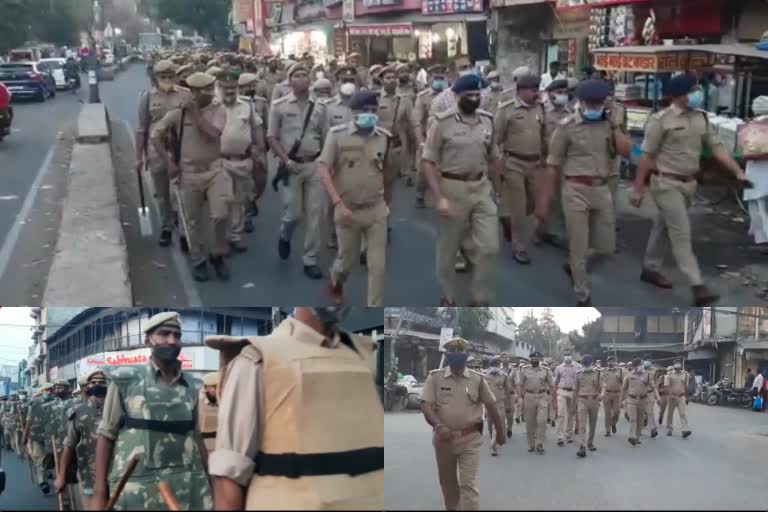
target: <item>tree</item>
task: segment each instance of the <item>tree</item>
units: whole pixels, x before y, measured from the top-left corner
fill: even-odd
[[[461,336],[466,339],[481,338],[486,331],[489,321],[491,317],[491,313],[489,309],[484,307],[464,307],[458,308],[458,320]]]
[[[542,331],[538,321],[531,308],[518,326],[518,340],[524,344],[529,344],[534,347],[535,350],[542,351]]]
[[[562,335],[561,329],[555,321],[553,312],[551,308],[545,308],[542,314],[538,320],[538,324],[541,331],[542,344],[546,351],[549,357],[553,357],[558,341]]]
[[[213,43],[227,41],[229,33],[229,14],[231,6],[231,0],[159,0],[157,4],[158,15],[162,19],[166,18],[176,23],[192,28],[202,35],[208,37]]]

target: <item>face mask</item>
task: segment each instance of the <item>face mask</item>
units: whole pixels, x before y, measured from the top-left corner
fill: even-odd
[[[688,94],[688,107],[692,109],[699,109],[702,105],[704,100],[704,96],[702,90],[697,90]]]
[[[107,385],[95,385],[91,386],[87,389],[87,395],[95,397],[105,397],[107,393]]]
[[[680,364],[675,364],[674,367],[675,370],[680,370],[682,367],[682,365]]]
[[[360,113],[355,116],[355,122],[358,127],[362,129],[368,130],[372,130],[376,126],[378,122],[378,115],[374,113]]]
[[[181,351],[181,347],[176,345],[156,345],[152,347],[152,356],[160,361],[168,363],[177,360],[178,357]]]
[[[465,352],[446,352],[446,360],[451,368],[460,368],[464,366],[469,355]]]
[[[585,109],[581,112],[584,118],[589,121],[597,121],[601,120],[603,116],[604,111],[603,107],[598,109]]]
[[[554,105],[563,106],[567,105],[569,102],[569,96],[565,94],[557,94],[553,96],[553,103]]]
[[[444,90],[447,86],[447,84],[446,80],[433,80],[432,83],[432,89],[436,91],[440,91]]]
[[[502,86],[500,82],[495,82],[495,81],[490,83],[490,88],[495,91],[501,90],[502,88]]]
[[[650,368],[651,366],[651,361],[645,361],[644,360],[643,365],[645,368]]]
[[[531,360],[531,365],[534,367],[538,367],[540,363],[538,360]]]
[[[572,356],[565,356],[564,359],[566,363],[568,363],[572,362]]]
[[[346,82],[347,83],[343,83],[340,87],[340,93],[345,96],[352,96],[356,91],[356,86],[354,83]]]
[[[167,79],[161,79],[163,80],[158,80],[158,87],[162,90],[166,92],[172,91],[174,87],[174,83],[173,80]]]
[[[471,114],[475,112],[479,108],[480,102],[470,99],[466,97],[463,97],[459,99],[458,105],[462,112],[466,114]]]

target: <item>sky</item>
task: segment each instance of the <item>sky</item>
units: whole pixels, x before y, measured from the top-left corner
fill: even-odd
[[[0,308],[0,365],[17,364],[23,359],[26,359],[29,355],[29,347],[32,343],[30,326],[34,325],[34,320],[29,316],[30,308],[26,307],[6,307],[4,306]]]
[[[554,307],[552,308],[554,314],[555,320],[563,332],[569,332],[574,329],[581,334],[583,325],[599,317],[600,313],[595,308],[571,307]],[[529,310],[533,310],[535,316],[540,317],[546,307],[515,307],[513,318],[518,325],[528,313]]]

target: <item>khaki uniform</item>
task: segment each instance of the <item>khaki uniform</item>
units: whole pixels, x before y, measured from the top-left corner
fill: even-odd
[[[553,197],[549,216],[544,223],[543,232],[560,240],[566,243],[568,238],[560,191],[562,190],[562,176],[558,176],[557,181],[556,192]],[[556,107],[549,103],[546,106],[546,123],[545,130],[546,154],[549,154],[549,145],[555,130],[564,119],[573,114],[572,110],[567,107]]]
[[[620,394],[624,376],[624,371],[620,368],[615,366],[612,368],[602,368],[603,396],[603,404],[604,414],[605,432],[610,433],[617,424],[620,412]]]
[[[383,305],[383,280],[386,266],[387,224],[389,209],[384,199],[384,169],[386,165],[388,144],[391,134],[378,126],[371,136],[359,134],[356,125],[350,122],[331,128],[318,161],[329,168],[335,187],[345,205],[353,214],[344,219],[334,215],[334,222],[339,244],[338,254],[331,271],[331,280],[337,284],[343,283],[359,258],[363,235],[367,243],[368,296],[367,304],[370,308]]]
[[[414,104],[411,121],[413,128],[415,134],[420,134],[421,141],[426,141],[429,117],[432,101],[439,93],[430,87],[417,94]],[[422,152],[420,147],[415,156],[417,175],[417,197],[423,199],[427,188],[427,184],[421,166]]]
[[[309,103],[314,103],[313,111],[294,161],[298,163],[299,173],[290,176],[289,185],[281,187],[284,210],[280,230],[280,237],[285,240],[291,240],[293,232],[300,221],[305,220],[305,230],[303,258],[304,266],[317,265],[317,256],[321,248],[323,220],[327,218],[328,199],[316,170],[315,160],[321,151],[324,132],[324,104],[310,98],[304,103],[300,102],[292,92],[272,103],[267,135],[278,139],[287,153],[301,134]]]
[[[436,414],[442,423],[451,430],[451,440],[444,442],[439,440],[435,434],[433,440],[438,469],[438,473],[446,510],[479,510],[479,491],[476,483],[482,440],[482,418],[483,406],[496,407],[496,400],[485,377],[474,371],[467,369],[459,376],[454,375],[449,367],[432,371],[425,382],[421,400],[433,405]]]
[[[209,454],[215,450],[216,446],[218,415],[218,403],[212,403],[205,394],[205,390],[202,388],[198,401],[198,422],[201,436]]]
[[[161,230],[172,230],[174,225],[174,209],[171,197],[171,187],[164,161],[150,142],[149,137],[157,123],[169,112],[180,107],[190,99],[191,95],[190,91],[176,85],[173,91],[166,93],[155,87],[148,92],[144,92],[140,98],[138,116],[140,129],[147,128],[147,135],[146,160],[151,174],[158,207],[161,226]],[[164,145],[170,152],[169,140],[166,136],[164,140]]]
[[[703,147],[714,148],[720,144],[714,138],[704,113],[699,111],[681,110],[672,105],[650,117],[645,129],[645,135],[642,150],[655,160],[655,168],[662,175],[652,175],[650,181],[650,194],[659,210],[651,231],[645,253],[644,267],[659,272],[670,246],[680,271],[685,275],[691,286],[697,286],[703,283],[700,268],[692,249],[690,221],[687,210],[696,191],[695,175],[699,172],[700,156]],[[674,175],[665,177],[664,173]]]
[[[500,217],[511,217],[512,237],[513,248],[516,252],[527,251],[531,237],[531,232],[527,222],[529,213],[533,211],[537,175],[542,165],[542,157],[544,153],[544,144],[545,112],[542,104],[527,106],[516,99],[499,105],[496,115],[496,140],[505,162],[502,183]]]
[[[471,237],[473,248],[468,255],[474,267],[473,301],[480,303],[491,303],[495,297],[497,257],[499,248],[497,208],[491,196],[491,184],[487,176],[488,164],[499,158],[499,152],[493,138],[494,128],[493,116],[479,109],[475,115],[468,116],[452,111],[438,113],[430,124],[427,139],[422,157],[434,163],[441,177],[439,181],[442,193],[450,203],[457,217],[451,218],[439,217],[438,222],[438,235],[436,257],[437,274],[445,298],[452,300],[456,298],[455,269],[455,257],[465,235]]]
[[[679,416],[682,432],[690,431],[687,418],[687,409],[686,398],[689,374],[682,370],[678,372],[674,370],[667,373],[663,382],[667,388],[668,392],[667,427],[667,433],[673,432],[673,415],[676,410]]]
[[[495,374],[489,372],[485,377],[493,394],[496,399],[495,406],[504,426],[506,432],[510,427],[506,419],[506,411],[509,405],[511,390],[513,385],[507,375],[500,371]],[[490,415],[486,413],[486,420],[489,432],[489,436],[493,439],[493,423]],[[497,448],[493,448],[493,452],[497,452]]]
[[[613,159],[616,155],[615,139],[608,121],[594,122],[585,122],[579,113],[566,118],[555,131],[550,142],[547,163],[560,169],[562,174],[562,201],[569,241],[570,265],[575,293],[579,301],[586,301],[590,295],[586,267],[590,242],[596,254],[614,254],[616,241],[615,214],[611,193],[606,180],[611,171]]]
[[[411,122],[413,105],[408,97],[396,93],[389,95],[382,89],[379,99],[378,113],[379,119],[378,126],[385,129],[393,134],[390,144],[388,160],[384,173],[385,200],[387,205],[391,205],[394,184],[401,169],[407,165],[405,149],[408,144],[412,145],[415,138]]]
[[[626,400],[626,411],[630,419],[629,439],[639,439],[644,416],[645,402],[648,398],[647,393],[650,377],[645,371],[630,371],[624,378],[622,389],[622,398]]]
[[[231,175],[227,171],[221,157],[221,142],[219,138],[213,139],[199,129],[189,115],[185,113],[180,164],[180,187],[187,217],[187,226],[191,240],[189,240],[189,253],[194,266],[204,261],[207,255],[222,256],[228,252],[227,233],[229,225],[229,212],[233,199],[233,188]],[[162,139],[172,127],[179,133],[182,109],[176,109],[169,112],[157,123],[152,132],[152,139]],[[219,130],[223,130],[227,118],[226,109],[222,104],[214,102],[201,110],[201,115]],[[206,198],[208,203],[209,219],[212,226],[212,240],[208,243],[203,216],[203,209]]]
[[[533,367],[527,364],[520,369],[518,388],[523,402],[524,413],[526,420],[526,431],[529,450],[533,450],[539,445],[543,445],[545,438],[547,411],[550,393],[554,384],[552,374],[548,368],[544,366]]]
[[[599,406],[600,397],[602,390],[602,384],[601,373],[599,370],[582,368],[576,375],[576,387],[575,392],[577,399],[577,404],[579,420],[578,435],[581,447],[593,447]],[[588,441],[586,435],[587,423],[589,426],[589,432]]]

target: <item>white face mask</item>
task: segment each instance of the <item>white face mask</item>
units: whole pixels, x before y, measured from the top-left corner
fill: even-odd
[[[352,96],[356,91],[356,86],[354,83],[346,82],[341,85],[339,90],[342,95],[347,96]]]

